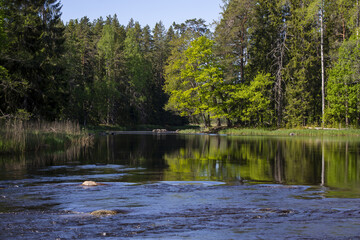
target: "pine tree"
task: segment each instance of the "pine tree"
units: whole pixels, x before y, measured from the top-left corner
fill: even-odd
[[[143,43],[141,37],[142,33],[140,25],[136,21],[134,28],[129,28],[127,31],[125,42],[124,54],[126,62],[126,74],[128,79],[129,87],[129,95],[131,99],[130,103],[133,110],[133,119],[138,122],[145,123],[149,117],[148,106],[149,101],[147,88],[152,82],[152,77],[151,66],[148,60],[145,58],[144,53],[141,49]]]
[[[165,82],[164,75],[164,71],[165,65],[169,55],[169,45],[167,40],[167,36],[165,28],[161,21],[155,24],[155,26],[152,32],[153,34],[153,46],[151,54],[151,61],[153,76],[153,86],[150,97],[151,98],[153,117],[156,123],[164,122],[166,116],[165,112],[163,108],[166,103],[168,99],[166,95],[163,90],[164,82]]]
[[[218,46],[217,50],[219,56],[221,57],[222,63],[225,69],[225,77],[226,81],[240,83],[244,83],[246,80],[246,64],[248,60],[249,32],[248,32],[253,13],[255,2],[251,0],[230,0],[224,9],[220,23],[216,26],[215,36]]]
[[[66,36],[65,47],[66,51],[63,57],[63,61],[66,67],[65,76],[68,80],[68,91],[70,94],[67,106],[64,111],[64,114],[69,118],[78,120],[81,124],[86,125],[90,122],[93,123],[99,123],[98,117],[93,114],[94,110],[93,85],[96,72],[102,71],[103,67],[95,59],[96,54],[95,43],[97,36],[92,31],[92,25],[88,17],[84,17],[79,20],[70,20],[65,29],[65,38]],[[96,21],[97,26],[102,28],[103,20]]]

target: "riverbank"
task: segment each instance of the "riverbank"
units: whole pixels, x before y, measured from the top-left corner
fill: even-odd
[[[233,128],[217,127],[219,128],[201,129],[190,129],[180,130],[179,133],[187,134],[196,133],[201,133],[224,134],[229,135],[250,136],[351,136],[355,137],[360,136],[360,129],[343,129],[315,128],[293,129],[263,129],[237,128]]]
[[[121,126],[107,125],[101,125],[99,126],[88,126],[86,129],[89,133],[94,134],[108,134],[120,132],[133,131],[152,131],[155,129],[165,129],[169,132],[175,132],[181,134],[223,134],[228,135],[251,136],[349,136],[356,137],[360,136],[360,129],[345,129],[323,128],[313,128],[283,129],[276,129],[270,128],[266,129],[258,128],[239,128],[235,127],[231,128],[228,128],[224,126],[220,127],[205,128],[197,125],[173,126],[147,125]]]
[[[1,124],[0,137],[0,154],[6,154],[19,153],[31,151],[48,150],[62,149],[74,144],[83,144],[91,140],[89,135],[86,130],[82,130],[78,124],[70,121],[64,121],[46,122],[40,121],[32,122],[16,120],[4,122]]]
[[[140,125],[121,126],[115,125],[107,125],[91,126],[87,126],[86,129],[89,133],[94,134],[105,133],[124,131],[151,131],[155,129],[165,129],[168,131],[173,131],[171,132],[180,131],[185,131],[183,132],[189,131],[198,132],[200,131],[200,127],[196,125],[173,126],[153,125],[147,124],[144,124]]]

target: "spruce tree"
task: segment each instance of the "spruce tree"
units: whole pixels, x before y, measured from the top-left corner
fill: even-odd
[[[317,15],[313,15],[311,0],[306,1],[290,0],[291,13],[288,22],[288,36],[289,62],[285,68],[286,94],[286,121],[289,126],[304,126],[308,123],[320,119],[321,107],[317,97],[321,96],[320,91],[321,82],[320,59],[317,46],[320,46],[318,32],[316,31],[317,27]]]
[[[18,109],[22,109],[36,116],[48,119],[54,119],[60,117],[67,96],[66,91],[66,81],[63,77],[63,68],[59,60],[63,52],[63,44],[64,40],[63,33],[64,27],[61,21],[61,3],[57,0],[29,0],[27,1],[5,1],[3,9],[8,19],[5,23],[5,30],[9,43],[1,58],[1,65],[8,69],[11,79],[15,85],[11,107],[7,111],[13,113]]]

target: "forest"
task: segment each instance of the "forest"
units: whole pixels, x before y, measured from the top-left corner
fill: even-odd
[[[40,119],[49,121],[68,120],[77,122],[83,126],[104,124],[122,126],[139,124],[180,125],[188,123],[202,124],[208,127],[218,125],[249,127],[302,127],[306,126],[355,127],[360,126],[360,93],[359,0],[224,0],[220,19],[214,23],[207,23],[200,18],[187,20],[183,23],[175,23],[167,29],[160,20],[155,26],[142,26],[133,18],[125,25],[120,24],[116,14],[91,21],[87,16],[64,23],[61,18],[61,0],[0,0],[0,118],[29,120]]]

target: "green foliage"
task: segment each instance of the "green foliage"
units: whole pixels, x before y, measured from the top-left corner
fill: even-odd
[[[271,110],[270,105],[270,91],[269,87],[272,83],[270,74],[258,74],[253,81],[251,81],[250,85],[243,88],[240,92],[236,93],[235,100],[239,95],[242,100],[247,101],[247,106],[243,110],[242,114],[240,116],[242,121],[248,121],[257,123],[262,125],[265,124],[269,125],[273,114],[272,108]]]
[[[175,112],[196,123],[203,121],[207,127],[212,122],[252,126],[297,126],[316,125],[321,122],[321,109],[320,6],[324,1],[324,42],[325,66],[328,73],[326,115],[328,125],[359,125],[359,93],[357,80],[358,70],[358,47],[354,40],[359,37],[360,9],[357,0],[304,0],[277,1],[273,0],[226,0],[214,34],[210,30],[203,19],[190,19],[182,23],[175,23],[167,30],[160,21],[152,30],[149,26],[141,27],[139,23],[131,19],[127,26],[120,25],[116,15],[98,19],[92,22],[86,17],[76,20],[70,20],[65,27],[61,20],[61,4],[59,0],[0,1],[0,110],[1,118],[17,116],[22,111],[31,117],[51,120],[60,119],[73,119],[84,125],[91,124],[179,124],[184,119],[174,116]]]
[[[189,47],[178,56],[178,53],[170,58],[170,63],[167,68],[167,72],[165,90],[171,94],[167,108],[180,112],[182,116],[193,115],[203,117],[206,125],[208,125],[206,116],[210,114],[216,117],[221,111],[217,102],[219,90],[223,84],[222,71],[216,60],[215,56],[213,52],[214,41],[204,36],[202,36],[192,41]]]
[[[5,13],[4,8],[4,0],[0,0],[0,53],[5,49],[6,45],[7,44],[5,31],[4,26]]]
[[[329,80],[327,88],[327,99],[330,107],[327,110],[327,119],[331,124],[340,123],[345,123],[348,128],[350,123],[357,125],[359,120],[358,117],[360,113],[360,104],[359,100],[360,92],[360,85],[359,81],[360,69],[360,58],[359,41],[353,38],[343,43],[339,50],[339,58],[329,72]]]
[[[63,69],[58,60],[63,52],[63,27],[60,19],[61,13],[61,6],[59,1],[55,0],[44,0],[40,1],[4,1],[2,9],[7,20],[3,22],[6,35],[6,49],[3,50],[0,61],[2,66],[7,69],[9,78],[5,80],[3,98],[5,101],[1,103],[0,107],[2,111],[10,114],[14,114],[18,108],[22,108],[37,115],[46,118],[53,119],[58,116],[64,104],[66,83],[63,78]]]
[[[288,40],[289,56],[289,61],[285,68],[285,73],[284,77],[286,82],[286,104],[285,118],[287,125],[295,127],[298,126],[306,126],[309,120],[313,121],[316,114],[321,113],[321,107],[316,99],[320,92],[321,80],[320,61],[320,56],[317,47],[319,36],[316,30],[316,17],[312,14],[318,14],[312,10],[313,6],[310,1],[303,2],[293,1],[294,6],[291,10],[292,14],[288,21],[288,34],[292,37]],[[311,115],[313,119],[309,119]],[[315,108],[316,110],[312,112]]]
[[[140,33],[134,28],[128,30],[126,39],[125,40],[125,45],[124,54],[127,61],[127,70],[131,86],[133,87],[135,92],[141,92],[145,90],[146,84],[148,80],[151,68],[146,61],[140,48],[140,41],[137,37]]]
[[[222,14],[222,18],[215,31],[216,41],[218,45],[217,49],[217,55],[221,56],[221,61],[225,71],[225,80],[233,83],[236,82],[246,82],[246,76],[245,67],[247,60],[247,55],[246,51],[249,45],[249,32],[250,22],[252,18],[255,4],[255,1],[249,0],[232,0],[234,1],[229,1]]]

